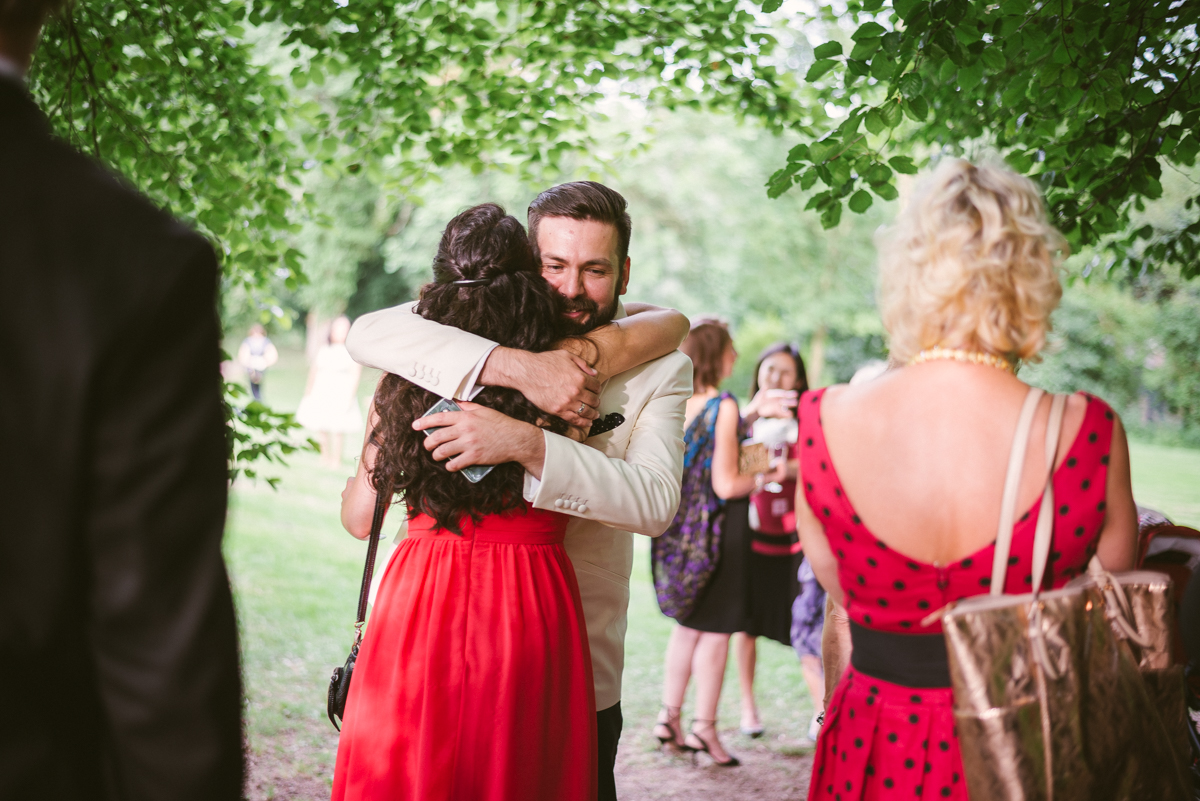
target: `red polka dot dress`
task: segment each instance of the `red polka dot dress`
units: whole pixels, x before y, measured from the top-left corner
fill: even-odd
[[[949,687],[917,688],[884,681],[849,667],[833,694],[819,738],[808,798],[838,801],[903,798],[968,799],[954,721],[952,691]],[[820,520],[838,561],[838,576],[850,620],[861,627],[896,634],[941,634],[941,621],[922,628],[922,619],[952,601],[989,592],[994,543],[959,561],[941,567],[911,559],[882,543],[865,527],[845,495],[826,446],[819,415],[824,389],[803,395],[799,439],[805,499]],[[1107,469],[1115,416],[1109,406],[1099,399],[1085,394],[1087,404],[1083,425],[1053,479],[1057,506],[1052,549],[1044,587],[1056,589],[1084,570],[1095,550],[1104,519]],[[1030,592],[1033,543],[1040,497],[1015,525],[1005,591],[1014,594]]]

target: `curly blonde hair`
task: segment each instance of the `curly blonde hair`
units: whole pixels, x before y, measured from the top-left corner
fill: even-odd
[[[1050,316],[1063,294],[1058,269],[1069,250],[1061,234],[1048,222],[1041,196],[1033,182],[1001,166],[977,166],[965,160],[946,160],[919,184],[910,202],[881,243],[879,303],[893,362],[904,364],[921,351],[937,346],[983,351],[1011,360],[1036,361],[1051,327]]]

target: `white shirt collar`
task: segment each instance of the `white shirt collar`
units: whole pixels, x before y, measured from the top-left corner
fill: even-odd
[[[0,55],[0,77],[8,78],[22,84],[24,83],[25,74],[18,64],[5,56]]]

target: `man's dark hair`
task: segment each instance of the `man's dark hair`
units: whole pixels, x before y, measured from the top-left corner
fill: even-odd
[[[0,0],[0,27],[17,26],[25,27],[42,24],[51,14],[59,12],[67,4],[67,0]]]
[[[614,190],[594,181],[580,181],[562,184],[546,190],[539,194],[530,205],[528,211],[529,234],[535,255],[540,260],[540,253],[537,240],[539,223],[545,217],[563,217],[578,220],[590,220],[612,225],[618,232],[618,264],[615,265],[619,282],[628,254],[631,232],[631,222],[625,198]]]
[[[498,205],[489,203],[473,207],[456,216],[445,228],[433,265],[434,282],[424,285],[416,310],[424,318],[481,336],[507,347],[539,352],[550,350],[561,337],[563,299],[541,276],[523,227]],[[390,498],[394,492],[402,492],[408,506],[435,519],[439,526],[459,534],[462,517],[470,514],[477,522],[482,516],[523,508],[524,467],[514,462],[499,465],[479,483],[472,483],[461,473],[451,473],[424,448],[425,434],[412,429],[412,423],[440,398],[399,376],[388,374],[380,382],[375,401],[380,420],[371,436],[380,449],[371,477],[373,488]],[[515,419],[544,427],[556,433],[566,433],[567,425],[562,419],[544,414],[515,390],[489,386],[474,399]]]

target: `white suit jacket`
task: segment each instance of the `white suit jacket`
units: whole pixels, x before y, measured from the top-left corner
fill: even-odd
[[[588,439],[585,445],[553,433],[545,432],[546,457],[541,482],[526,480],[534,507],[572,515],[564,545],[575,569],[581,593],[594,672],[597,710],[607,709],[620,701],[634,532],[653,537],[660,535],[674,518],[679,503],[684,448],[683,439],[684,406],[692,391],[692,363],[677,351],[609,379],[601,393],[599,414],[621,413],[626,421],[614,430]],[[483,359],[496,343],[471,334],[425,320],[415,313],[415,302],[360,316],[351,329],[346,344],[355,361],[401,376],[430,391],[449,398],[466,399]]]

